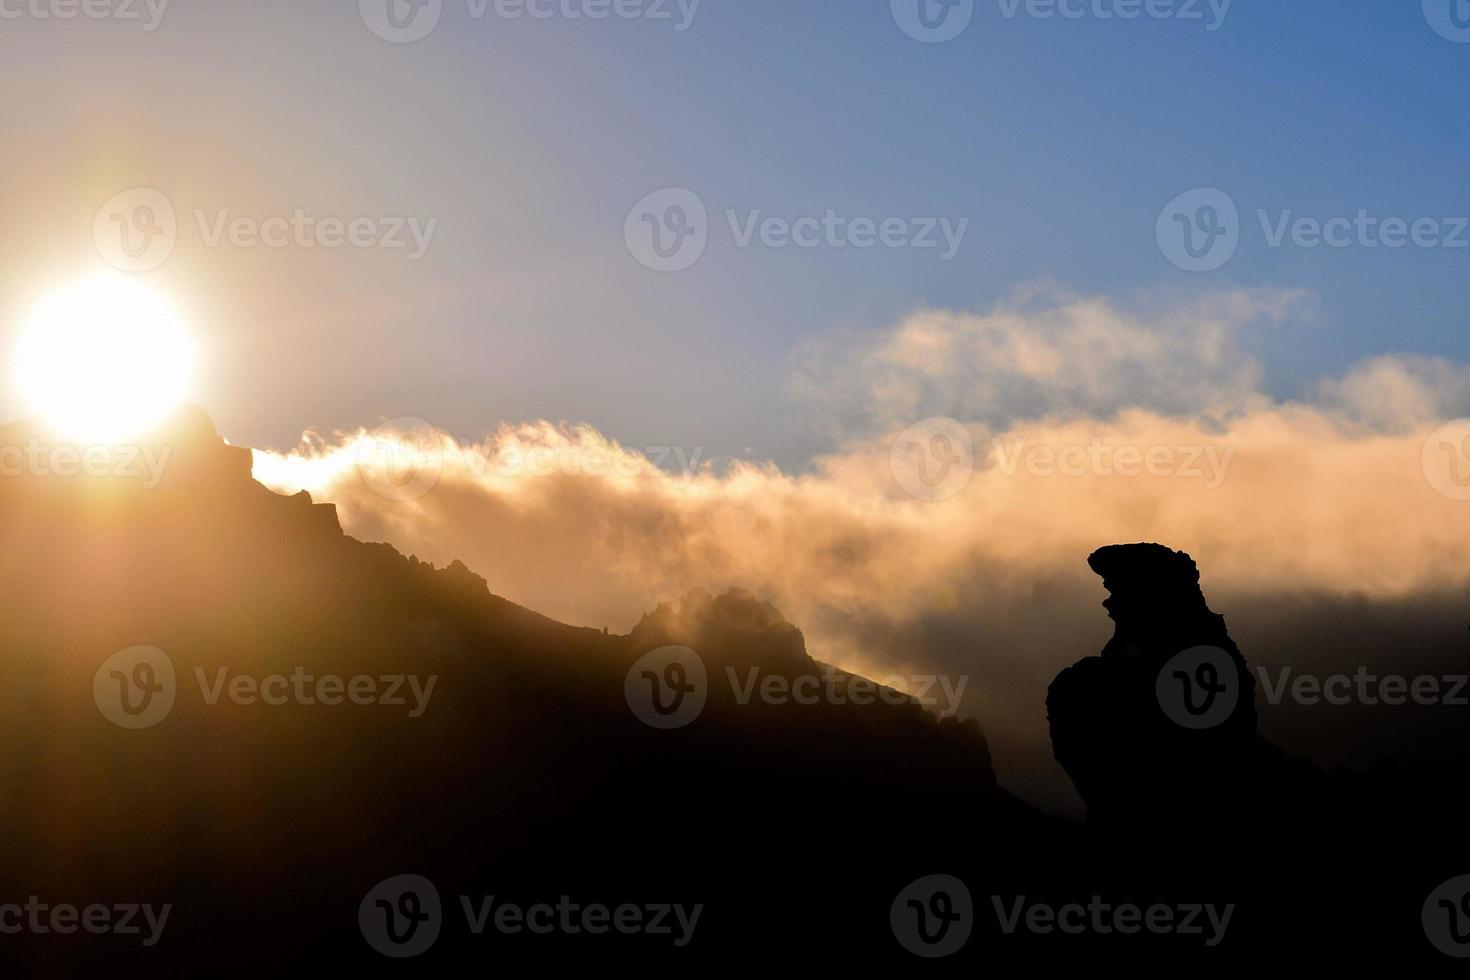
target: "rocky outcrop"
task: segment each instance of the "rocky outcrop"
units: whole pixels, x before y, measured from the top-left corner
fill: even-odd
[[[648,649],[664,645],[685,645],[726,663],[760,665],[770,669],[813,669],[817,664],[808,656],[802,633],[771,604],[763,601],[748,590],[733,589],[717,597],[704,590],[693,590],[674,603],[661,603],[635,626],[630,637],[632,647]]]
[[[1088,806],[1089,821],[1096,827],[1115,830],[1228,819],[1251,797],[1250,782],[1261,759],[1254,702],[1254,682],[1220,615],[1211,611],[1200,588],[1198,568],[1188,555],[1154,543],[1101,548],[1087,559],[1109,593],[1103,604],[1115,625],[1115,633],[1097,656],[1086,658],[1061,672],[1048,690],[1047,707],[1054,753]]]

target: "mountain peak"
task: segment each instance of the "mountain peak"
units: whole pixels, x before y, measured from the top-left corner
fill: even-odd
[[[694,589],[673,603],[661,603],[634,627],[631,636],[635,647],[646,649],[666,645],[688,646],[701,653],[729,654],[733,663],[749,661],[751,651],[760,651],[760,661],[769,666],[784,664],[806,667],[813,663],[807,654],[803,635],[775,606],[746,589],[734,588],[716,597],[704,589]]]

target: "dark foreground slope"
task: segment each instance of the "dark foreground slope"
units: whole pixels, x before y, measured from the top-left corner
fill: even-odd
[[[633,956],[673,962],[786,955],[841,962],[899,953],[889,929],[889,905],[902,887],[921,874],[983,866],[998,878],[1042,865],[1061,828],[997,787],[978,725],[939,719],[900,698],[821,697],[814,704],[736,698],[729,679],[810,677],[841,686],[806,654],[800,632],[749,594],[692,595],[645,618],[631,637],[563,626],[495,597],[461,564],[442,570],[341,534],[331,507],[273,494],[251,480],[249,451],[224,445],[202,413],[186,410],[152,441],[172,451],[158,487],[134,477],[29,477],[0,480],[0,613],[6,709],[0,717],[0,902],[172,904],[162,939],[150,949],[117,935],[0,934],[6,960],[51,973],[100,959],[192,974],[269,963],[446,967],[465,954],[480,963]],[[472,935],[461,898],[477,911],[488,895],[498,904],[703,905],[691,942],[676,935],[500,932]],[[442,929],[430,949],[402,965],[382,957],[365,939],[359,906],[380,881],[408,873],[431,881],[442,902]],[[672,643],[695,649],[707,675],[707,704],[687,726],[669,729],[640,702],[653,683],[631,668],[642,655]],[[0,444],[26,445],[38,432],[18,426]]]

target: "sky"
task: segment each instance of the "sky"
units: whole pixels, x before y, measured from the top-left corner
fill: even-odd
[[[524,17],[511,1],[363,2],[129,5],[139,18],[56,19],[54,0],[0,0],[8,180],[0,184],[0,345],[13,351],[30,309],[63,285],[108,270],[168,298],[199,346],[190,395],[233,443],[255,447],[258,480],[335,503],[346,531],[443,564],[462,558],[499,594],[568,622],[627,631],[645,611],[692,588],[752,587],[803,629],[813,655],[878,678],[937,670],[974,677],[961,711],[986,725],[1002,782],[1059,809],[1076,805],[1045,741],[1044,688],[1059,669],[1101,646],[1110,631],[1085,555],[1106,543],[1158,539],[1196,557],[1207,596],[1254,664],[1462,663],[1470,522],[1470,351],[1467,347],[1470,5],[1353,0],[966,2],[863,0],[541,1]],[[1262,726],[1290,748],[1345,753],[1365,730],[1389,744],[1409,731],[1348,716],[1265,712]],[[407,484],[372,455],[381,435],[418,455]],[[0,389],[0,417],[28,414],[15,385]]]
[[[791,364],[807,342],[841,330],[887,328],[920,307],[980,311],[1036,281],[1120,299],[1194,294],[1234,286],[1312,290],[1320,307],[1259,341],[1268,390],[1286,396],[1371,354],[1404,350],[1464,359],[1468,248],[1270,247],[1258,216],[1449,218],[1470,213],[1461,171],[1470,143],[1463,92],[1470,48],[1438,35],[1417,3],[1317,2],[1159,6],[1173,17],[1105,18],[1117,2],[1068,7],[1086,16],[1040,18],[996,0],[976,3],[966,30],[943,44],[906,35],[889,3],[773,0],[630,6],[640,17],[570,18],[581,0],[538,20],[447,0],[432,32],[411,44],[380,39],[356,3],[169,3],[158,18],[140,0],[107,19],[37,17],[50,0],[7,0],[0,30],[6,48],[8,160],[0,299],[10,330],[42,292],[98,264],[92,220],[111,196],[142,186],[161,190],[177,213],[178,241],[167,261],[141,275],[184,308],[205,350],[195,396],[235,441],[286,448],[308,427],[332,432],[410,415],[471,439],[506,421],[583,421],[630,445],[682,445],[804,468],[832,435],[792,397]],[[831,208],[840,218],[968,220],[957,255],[943,249],[740,246],[727,218],[824,216]],[[299,211],[320,218],[437,221],[426,253],[374,247],[272,248],[207,241],[221,212],[259,222]],[[709,209],[709,247],[692,269],[653,273],[630,256],[623,224],[636,201],[669,186],[692,190]],[[1186,273],[1166,260],[1154,233],[1160,210],[1181,192],[1220,187],[1241,211],[1240,249],[1223,269]]]

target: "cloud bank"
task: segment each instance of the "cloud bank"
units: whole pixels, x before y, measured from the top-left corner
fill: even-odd
[[[502,427],[470,443],[403,420],[375,431],[308,436],[290,453],[256,452],[256,476],[266,485],[336,503],[348,534],[390,543],[439,565],[460,558],[507,598],[568,622],[626,629],[657,602],[696,588],[748,587],[770,599],[803,629],[814,656],[873,676],[940,671],[972,676],[962,713],[978,716],[991,737],[1000,779],[1039,801],[1066,808],[1071,796],[1045,742],[1044,687],[1061,667],[1097,651],[1111,630],[1085,556],[1103,544],[1150,540],[1187,550],[1201,566],[1204,591],[1253,663],[1339,665],[1463,660],[1465,587],[1470,576],[1470,505],[1436,489],[1454,485],[1454,450],[1424,452],[1431,432],[1470,409],[1470,372],[1463,366],[1415,355],[1383,355],[1321,382],[1302,400],[1278,400],[1262,391],[1261,338],[1313,313],[1311,296],[1287,291],[1236,291],[1177,304],[1130,307],[1041,289],[981,313],[921,309],[889,330],[831,335],[798,351],[791,393],[832,434],[833,448],[800,474],[742,461],[703,460],[693,448],[635,449],[612,443],[591,427],[536,422]],[[1267,731],[1294,747],[1358,761],[1350,740],[1319,735],[1350,715],[1310,716],[1266,713]],[[915,477],[947,463],[942,492],[913,494]],[[908,447],[899,434],[936,417]],[[1405,745],[1429,743],[1405,727]]]

